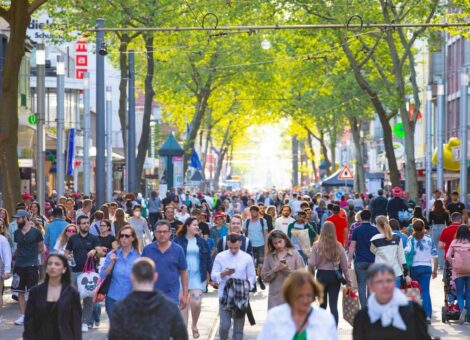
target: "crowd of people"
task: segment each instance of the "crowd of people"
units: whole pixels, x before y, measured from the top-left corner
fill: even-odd
[[[61,197],[49,197],[44,212],[31,194],[24,194],[11,219],[6,209],[0,208],[0,291],[6,279],[12,278],[11,291],[18,302],[19,316],[14,324],[24,327],[24,339],[79,339],[91,328],[100,326],[102,303],[110,320],[109,339],[188,339],[189,313],[191,317],[190,333],[195,340],[200,337],[198,322],[202,311],[202,298],[209,288],[218,290],[220,323],[219,334],[221,340],[229,339],[229,330],[233,329],[232,340],[243,339],[246,316],[252,324],[254,319],[250,304],[250,293],[269,288],[267,305],[268,317],[258,339],[337,339],[338,302],[342,286],[357,290],[361,308],[354,320],[353,339],[397,339],[430,339],[426,326],[432,319],[430,284],[442,268],[450,306],[459,312],[458,321],[462,324],[470,320],[470,233],[466,207],[453,192],[447,202],[437,190],[430,206],[418,205],[399,187],[388,192],[379,189],[377,195],[343,195],[338,199],[331,193],[276,191],[251,194],[246,191],[206,194],[172,189],[162,198],[154,191],[147,200],[141,195],[115,193],[111,202],[98,207],[92,198],[76,193]],[[419,282],[422,304],[410,302],[400,289],[413,281]],[[98,290],[105,293],[102,301],[96,298]],[[86,277],[82,273],[96,273]],[[0,297],[0,323],[2,301]]]

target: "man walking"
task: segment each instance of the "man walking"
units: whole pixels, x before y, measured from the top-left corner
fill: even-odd
[[[20,317],[15,321],[15,325],[23,325],[26,305],[25,294],[33,287],[38,284],[39,279],[38,266],[38,254],[44,250],[43,238],[41,232],[35,228],[33,222],[29,221],[28,214],[25,210],[18,210],[13,217],[16,218],[18,228],[14,233],[14,241],[17,245],[16,250],[16,258],[14,268],[14,276],[12,286],[12,290],[18,293],[18,298],[20,313]]]
[[[291,223],[295,222],[294,218],[291,217],[292,210],[289,205],[285,205],[281,207],[281,216],[276,219],[274,229],[279,230],[287,234],[288,227]]]
[[[332,210],[333,214],[325,220],[331,222],[335,225],[337,241],[338,240],[344,247],[348,238],[348,224],[347,220],[340,215],[341,209],[339,205],[334,205]],[[370,216],[369,219],[370,221]]]
[[[58,238],[68,224],[67,222],[63,220],[63,210],[57,207],[53,209],[53,214],[54,220],[48,224],[45,235],[45,239],[44,241],[45,245],[49,252],[53,249]]]
[[[265,220],[267,224],[268,232],[272,231],[274,229],[272,216],[268,214],[265,213],[266,208],[264,204],[265,203],[258,203],[259,211],[259,216]]]
[[[158,196],[156,191],[152,191],[150,199],[148,201],[149,221],[151,230],[153,231],[155,227],[155,225],[159,218],[160,209],[161,205],[161,201],[159,197]]]
[[[262,280],[261,275],[262,266],[264,261],[265,247],[267,240],[268,231],[267,226],[266,220],[260,218],[259,214],[259,210],[258,206],[254,205],[250,207],[250,212],[251,218],[245,222],[245,234],[250,240],[252,244],[253,248],[253,255],[258,276],[258,282],[262,290],[264,290],[265,286]],[[256,291],[256,284],[253,290]]]
[[[252,244],[248,237],[244,236],[242,230],[242,218],[240,214],[234,214],[232,218],[230,226],[229,234],[236,234],[240,235],[241,239],[241,250],[247,253],[251,256],[253,256]],[[218,253],[229,249],[227,240],[228,236],[225,236],[221,239],[220,239],[217,245],[217,249]]]
[[[158,282],[158,276],[154,262],[151,259],[143,257],[135,261],[132,268],[131,278],[133,290],[126,298],[116,303],[113,308],[113,312],[110,316],[110,328],[108,336],[110,340],[150,339],[161,340],[173,339],[184,340],[188,339],[187,329],[180,312],[175,304],[164,294],[154,288],[155,283]]]
[[[371,243],[371,238],[380,232],[370,223],[371,215],[370,210],[362,210],[360,214],[361,220],[361,225],[354,230],[351,243],[349,248],[348,259],[349,269],[352,266],[353,256],[355,256],[354,261],[354,267],[358,283],[359,298],[361,304],[361,308],[364,308],[367,304],[366,284],[367,278],[367,271],[370,265],[375,262],[375,255],[370,251]]]
[[[188,275],[186,258],[182,247],[175,243],[170,241],[171,229],[169,221],[165,220],[159,220],[156,225],[155,232],[156,242],[153,242],[144,248],[142,254],[143,257],[148,257],[154,261],[155,265],[155,270],[159,278],[154,287],[164,293],[178,305],[182,311],[187,305],[189,296],[188,291],[189,280]],[[182,291],[181,297],[179,297],[180,289],[179,279],[181,279]]]
[[[387,208],[388,200],[384,197],[384,193],[382,189],[378,189],[378,196],[373,199],[370,204],[370,208],[372,216],[372,221],[376,221],[375,220],[376,217],[382,215],[386,216],[387,214]]]
[[[67,244],[65,252],[66,257],[74,259],[75,265],[72,269],[72,284],[77,288],[77,277],[83,272],[85,264],[87,260],[94,261],[94,257],[102,255],[101,251],[99,237],[89,234],[90,222],[88,217],[84,215],[80,215],[77,219],[79,233],[71,236]],[[88,332],[89,325],[86,323],[90,320],[93,309],[93,304],[91,296],[83,299],[82,326],[82,332]]]
[[[245,313],[234,313],[230,310],[226,310],[223,305],[225,286],[230,279],[248,280],[250,287],[254,287],[256,279],[256,274],[252,257],[240,250],[241,242],[241,237],[237,234],[230,234],[228,237],[228,245],[229,249],[220,253],[216,256],[211,275],[211,279],[219,284],[218,292],[219,300],[219,313],[220,317],[219,336],[221,340],[227,340],[233,319],[233,331],[232,340],[243,340],[243,331],[245,319]]]

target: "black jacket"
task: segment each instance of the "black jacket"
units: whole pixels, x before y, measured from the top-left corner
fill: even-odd
[[[187,329],[177,305],[162,293],[157,291],[152,292],[133,292],[124,299],[116,303],[113,307],[110,320],[109,340],[128,340],[132,339],[147,340],[168,340],[170,337],[176,340],[188,340]]]
[[[373,219],[374,223],[375,222],[375,218],[380,215],[382,215],[386,216],[387,214],[387,206],[388,202],[387,198],[386,198],[382,196],[378,196],[371,201],[370,206]]]
[[[53,334],[53,324],[47,312],[47,293],[48,289],[47,284],[43,283],[32,288],[29,294],[25,315],[23,339],[46,340],[50,340],[50,334]],[[56,306],[57,310],[58,321],[60,339],[67,340],[82,340],[81,323],[82,314],[80,298],[78,291],[73,286],[68,287],[63,287],[58,301]]]
[[[394,340],[398,339],[403,340],[430,340],[431,338],[427,331],[426,319],[424,310],[420,305],[414,302],[411,302],[406,306],[399,307],[399,311],[401,316],[406,325],[407,330],[403,331],[393,327],[382,327],[380,319],[373,324],[372,325],[368,314],[367,307],[358,312],[355,317],[353,325],[353,340],[374,340],[378,339],[383,340]]]

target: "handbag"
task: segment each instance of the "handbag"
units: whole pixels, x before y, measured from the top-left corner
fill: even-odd
[[[358,285],[357,278],[356,274],[355,269],[351,268],[349,269],[348,269],[350,280],[351,278],[351,287],[355,289],[358,289]]]
[[[405,257],[407,268],[411,269],[415,253],[415,244],[414,239],[412,236],[410,241],[411,243],[411,249],[409,253],[405,253]]]
[[[91,297],[93,296],[93,293],[97,286],[100,278],[98,274],[95,270],[94,260],[88,257],[85,263],[83,272],[77,277],[77,287],[80,294],[80,299]]]
[[[104,301],[107,294],[108,293],[112,278],[113,271],[116,264],[114,264],[112,269],[110,273],[103,279],[100,278],[97,286],[93,292],[93,303],[102,302]],[[112,253],[115,253],[114,249]]]
[[[346,279],[345,279],[342,271],[339,265],[338,265],[333,262],[335,268],[334,270],[336,278],[341,284],[346,284]]]
[[[343,312],[343,319],[347,321],[350,325],[353,325],[354,319],[357,313],[360,309],[360,306],[358,294],[353,290],[346,287],[346,288],[343,289],[342,306]]]
[[[401,285],[400,289],[407,297],[410,301],[413,301],[422,304],[421,289],[420,284],[416,281],[412,281],[410,285],[406,286],[407,285]]]

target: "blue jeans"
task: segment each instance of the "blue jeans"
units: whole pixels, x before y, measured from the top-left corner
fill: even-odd
[[[87,322],[87,324],[92,326],[95,323],[100,323],[101,311],[101,304],[99,303],[95,303],[93,306],[92,313],[90,317]]]
[[[299,255],[301,256],[304,261],[304,265],[307,265],[308,261],[308,257],[306,256],[302,250],[298,250]]]
[[[365,308],[367,305],[367,272],[368,268],[372,265],[372,263],[366,262],[355,262],[354,267],[357,279],[358,285],[359,298],[361,306],[361,308]]]
[[[402,278],[402,276],[397,276],[395,279],[395,284],[396,288],[400,289]]]
[[[106,296],[105,301],[105,309],[108,316],[109,319],[112,311],[114,304],[118,301]]]
[[[468,314],[470,314],[470,276],[466,276],[464,277],[460,277],[456,279],[455,279],[457,298],[458,304],[461,311],[465,308],[466,309]]]
[[[432,315],[432,307],[430,293],[430,282],[431,278],[432,270],[431,266],[413,266],[411,268],[410,275],[413,281],[418,281],[421,288],[423,304],[424,311],[425,309],[426,316],[430,318]]]
[[[445,258],[444,250],[438,248],[439,238],[445,226],[446,225],[438,224],[433,224],[430,229],[431,237],[434,243],[438,249],[437,248],[438,258],[438,263],[439,269],[445,268],[444,267],[444,256]]]
[[[219,336],[220,340],[228,340],[229,336],[229,331],[231,327],[232,323],[233,318],[233,329],[232,340],[243,340],[243,332],[245,320],[245,315],[240,317],[232,318],[232,312],[224,309],[219,302],[219,315],[220,319],[219,328]]]

